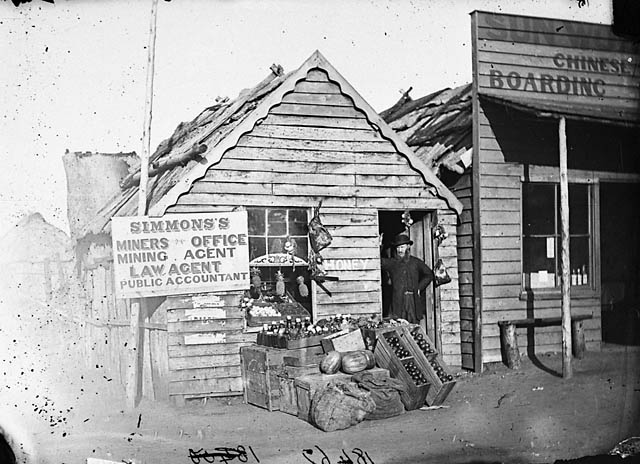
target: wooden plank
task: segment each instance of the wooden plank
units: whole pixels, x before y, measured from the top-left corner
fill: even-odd
[[[169,395],[187,395],[200,394],[204,395],[214,393],[241,392],[243,388],[242,379],[241,377],[231,377],[227,378],[200,380],[176,382],[169,382]]]
[[[246,147],[271,148],[280,148],[304,150],[345,151],[349,151],[365,153],[370,152],[387,152],[396,153],[395,147],[388,140],[382,139],[378,141],[352,141],[330,140],[304,140],[268,137],[259,137],[252,135],[244,135],[239,140],[237,146]]]
[[[353,175],[314,174],[279,172],[238,171],[210,169],[206,177],[195,182],[194,185],[201,183],[235,183],[239,182],[261,184],[266,184],[270,190],[272,184],[289,184],[318,185],[354,185],[354,179]],[[284,165],[282,171],[287,170]],[[229,188],[226,184],[224,188]]]
[[[234,343],[211,345],[168,345],[168,352],[171,359],[178,359],[181,357],[203,356],[210,357],[214,357],[226,355],[239,355],[240,347],[247,345],[249,342]],[[253,342],[255,342],[255,334],[253,334]]]
[[[210,194],[223,194],[227,193],[240,194],[267,195],[273,194],[273,184],[263,183],[250,183],[228,182],[210,182],[197,181],[193,185],[189,193]]]
[[[406,173],[409,175],[386,175],[382,174],[378,175],[356,175],[355,181],[355,185],[362,186],[374,186],[378,187],[382,186],[387,187],[424,187],[427,185],[423,179],[413,171]]]
[[[308,71],[305,80],[315,82],[333,82],[329,80],[327,72],[321,69],[317,68],[313,68]]]
[[[486,187],[481,187],[480,192],[481,198],[486,199],[520,199],[520,190],[519,186],[516,188],[508,188]]]
[[[520,249],[521,243],[521,237],[508,237],[503,236],[499,237],[487,237],[483,238],[483,244],[482,242],[483,249],[493,249],[516,248]]]
[[[241,377],[240,360],[238,356],[237,365],[224,366],[201,368],[189,368],[181,370],[171,370],[169,377],[169,381],[172,382],[213,379],[233,377]]]
[[[296,87],[296,91],[283,95],[282,102],[285,103],[307,105],[322,105],[342,107],[353,107],[353,101],[341,93],[330,93],[326,94],[314,93],[303,93]]]
[[[342,303],[338,306],[328,301],[326,304],[318,304],[318,318],[322,318],[331,315],[336,315],[337,313],[344,314],[358,315],[367,314],[381,314],[382,310],[380,302],[358,303]]]
[[[366,129],[334,128],[321,128],[305,126],[301,127],[282,125],[283,126],[269,125],[257,125],[251,133],[251,136],[262,137],[272,137],[282,139],[299,140],[334,141],[357,142],[379,142],[383,141],[380,135],[370,127]]]
[[[348,293],[380,291],[380,284],[379,280],[371,280],[367,281],[343,281],[333,282],[329,281],[322,284],[333,294],[344,293]]]
[[[240,366],[240,359],[239,348],[238,351],[234,353],[213,355],[189,356],[180,357],[172,356],[169,361],[169,364],[171,371],[203,369],[209,369],[223,367],[236,366]],[[177,355],[182,353],[174,353]],[[176,374],[173,372],[172,376]]]
[[[541,100],[548,99],[551,94],[558,102],[562,102],[568,105],[581,105],[585,107],[593,108],[596,103],[601,106],[609,106],[623,109],[636,110],[638,102],[640,98],[640,91],[632,87],[612,86],[607,87],[607,93],[601,96],[593,95],[580,94],[581,88],[579,84],[574,85],[572,80],[569,85],[571,94],[559,94],[555,92],[544,93],[528,92],[521,89],[502,88],[498,89],[492,88],[491,82],[492,78],[488,75],[480,75],[478,83],[483,94],[499,94],[501,97],[516,100],[523,97]],[[540,77],[535,76],[533,80],[538,89],[542,86],[542,80]],[[528,82],[528,80],[521,78],[520,83]]]
[[[507,211],[516,213],[520,212],[520,200],[508,199],[501,200],[495,199],[483,199],[482,202],[483,214],[487,211],[492,211],[505,212]]]
[[[151,343],[151,348],[152,376],[155,396],[156,400],[164,401],[168,399],[168,377],[169,373],[167,345],[167,332],[151,331],[150,335]]]
[[[521,185],[522,180],[521,182],[520,178],[515,176],[511,177],[501,176],[486,175],[481,177],[482,187],[514,188],[520,189]],[[483,151],[483,156],[486,152],[488,151]]]
[[[506,262],[510,261],[520,263],[521,259],[521,253],[520,249],[491,250],[484,250],[484,248],[482,252],[483,256],[483,262],[486,264],[493,262]],[[483,270],[485,265],[483,264]]]
[[[332,242],[331,247],[344,248],[364,248],[375,249],[379,250],[378,238],[366,238],[350,237],[334,236]]]
[[[521,264],[519,260],[507,262],[500,260],[496,260],[498,261],[483,263],[483,271],[484,275],[499,274],[503,274],[514,273],[520,276],[521,268]]]
[[[275,161],[272,163],[274,170],[268,172],[289,173],[287,166],[289,161],[301,161],[321,163],[354,163],[357,153],[345,151],[300,150],[302,149],[274,148],[236,147],[226,153],[222,161],[207,172],[207,178],[212,171],[219,171],[223,169],[225,165],[224,159],[235,160],[246,160]],[[275,176],[269,178],[271,182],[279,182]],[[250,176],[247,180],[254,180]],[[234,180],[233,176],[228,179]],[[267,181],[259,179],[256,181]],[[231,173],[236,171],[230,170]]]
[[[495,176],[516,176],[520,177],[523,173],[523,166],[519,164],[511,164],[482,162],[480,165],[480,174],[484,175],[487,174]]]
[[[485,274],[483,280],[484,286],[491,286],[514,285],[521,285],[522,279],[521,274],[517,273],[511,274]]]
[[[204,333],[189,333],[185,334],[181,333],[168,332],[168,342],[169,346],[186,346],[198,344],[209,345],[231,345],[237,343],[241,343],[246,340],[247,334],[243,334],[241,330],[236,330],[234,331],[224,331]],[[196,343],[199,335],[202,338],[201,343]],[[214,339],[217,341],[209,341]]]
[[[317,305],[328,304],[357,303],[375,303],[380,301],[380,290],[375,290],[373,291],[352,292],[342,293],[336,293],[330,296],[323,292],[319,292],[316,296],[316,301]]]
[[[250,159],[236,159],[224,157],[213,169],[245,171],[270,172],[306,173],[311,174],[342,174],[355,175],[357,167],[348,159],[344,159],[340,162],[322,163],[311,160],[297,161],[289,161],[285,163],[270,162],[269,160],[261,160],[258,155]],[[270,152],[270,150],[265,150],[265,153]]]
[[[282,115],[309,116],[314,116],[338,118],[366,118],[365,113],[351,106],[347,107],[316,105],[307,105],[288,103],[282,103],[270,109],[269,114]]]
[[[378,222],[377,215],[363,215],[358,213],[359,209],[353,209],[351,214],[328,214],[321,211],[321,220],[324,225],[328,227],[341,226],[351,226],[362,225],[364,226],[373,225],[377,226]]]
[[[516,223],[517,224],[483,224],[481,227],[481,233],[483,237],[521,237],[521,232],[520,225]]]
[[[224,310],[224,317],[240,317],[242,313],[238,307],[240,300],[244,292],[231,292],[223,292],[192,294],[171,296],[167,297],[165,305],[167,309],[167,317],[170,321],[173,314],[181,314],[179,313],[172,313],[172,310],[179,309],[212,308],[219,308]]]
[[[446,202],[438,198],[417,198],[413,197],[409,198],[368,198],[358,197],[356,200],[356,205],[360,207],[374,208],[395,210],[402,209],[414,209],[437,210],[445,210],[449,208]]]
[[[316,116],[304,116],[290,115],[270,114],[260,123],[263,125],[286,125],[300,127],[318,127],[339,128],[362,129],[372,129],[367,120],[362,118],[339,118]]]
[[[322,199],[323,205],[342,206],[344,207],[351,206],[355,207],[355,198],[350,198],[315,196],[271,196],[239,194],[206,194],[190,193],[180,197],[177,204],[184,207],[180,209],[185,212],[195,212],[202,211],[201,206],[206,206],[211,204],[235,206],[242,205],[249,207],[254,206],[266,207],[271,206],[294,207],[315,207]],[[190,209],[185,207],[190,205]]]
[[[328,94],[332,93],[336,94],[340,94],[342,93],[339,86],[335,83],[323,81],[324,82],[320,82],[305,80],[296,83],[294,92],[309,93],[315,93]]]
[[[196,320],[180,322],[168,322],[168,329],[170,332],[181,333],[195,333],[218,332],[233,332],[233,331],[244,328],[244,319],[228,319],[224,320]]]
[[[357,258],[364,259],[380,259],[380,252],[379,248],[370,247],[356,248],[348,248],[333,247],[333,245],[322,251],[323,256],[327,259],[334,259],[338,258],[347,259],[353,259]]]

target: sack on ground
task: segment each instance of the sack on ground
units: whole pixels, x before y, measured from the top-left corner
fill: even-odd
[[[451,278],[449,275],[445,265],[444,264],[442,259],[438,259],[435,266],[433,271],[435,276],[435,281],[434,283],[435,287],[451,282]]]
[[[391,378],[376,379],[374,375],[366,371],[353,375],[352,380],[358,384],[360,388],[370,392],[372,399],[376,405],[375,410],[365,416],[365,420],[375,420],[389,418],[404,413],[405,409],[400,396],[400,392],[405,390],[406,386],[399,380]]]
[[[334,380],[317,391],[312,398],[311,409],[311,418],[313,423],[323,431],[334,431],[348,428],[362,421],[366,415],[375,409],[375,404],[369,393],[359,389],[355,383],[338,380]]]

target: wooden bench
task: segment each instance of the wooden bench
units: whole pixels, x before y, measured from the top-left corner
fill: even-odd
[[[520,368],[520,354],[517,341],[516,327],[537,327],[562,325],[562,317],[548,317],[546,318],[528,318],[512,320],[499,321],[501,345],[504,355],[506,364],[509,368],[516,369]],[[583,321],[592,318],[592,315],[577,315],[571,317],[572,348],[573,356],[578,359],[582,359],[586,349],[583,325]]]

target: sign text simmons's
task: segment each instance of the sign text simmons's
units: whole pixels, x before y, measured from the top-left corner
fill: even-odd
[[[219,291],[245,288],[248,284],[248,248],[246,212],[200,214],[196,217],[190,214],[168,215],[160,219],[134,217],[113,219],[113,248],[118,298]]]

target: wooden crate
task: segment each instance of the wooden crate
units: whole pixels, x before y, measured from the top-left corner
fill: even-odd
[[[400,394],[402,402],[407,410],[412,410],[422,407],[425,403],[426,398],[431,385],[428,383],[429,378],[423,367],[412,354],[402,359],[398,357],[393,349],[385,338],[386,334],[392,334],[400,339],[400,343],[411,354],[408,346],[401,337],[402,330],[398,328],[384,332],[378,335],[374,353],[378,366],[388,369],[391,376],[401,381],[405,384],[406,390]],[[406,369],[405,363],[414,363],[428,381],[419,385],[415,383],[413,379]]]
[[[403,328],[400,330],[401,338],[406,344],[418,363],[426,374],[431,386],[426,398],[426,402],[429,406],[442,404],[455,385],[456,381],[442,381],[437,374],[435,369],[432,367],[431,362],[435,362],[444,368],[445,374],[449,374],[448,369],[442,358],[435,348],[433,343],[425,332],[418,326],[410,328]],[[413,331],[417,331],[434,349],[434,353],[424,353],[419,347],[412,334]]]
[[[310,364],[306,366],[284,366],[281,372],[278,376],[280,392],[280,411],[297,416],[298,414],[298,409],[297,396],[295,384],[295,379],[302,376],[319,373],[319,364]]]
[[[337,379],[349,381],[352,375],[342,373],[332,374],[331,375],[319,373],[298,377],[294,382],[296,389],[298,412],[298,417],[312,424],[310,413],[311,401],[316,391],[333,380]]]
[[[332,351],[346,352],[351,351],[365,350],[365,346],[361,330],[355,330],[350,332],[346,331],[343,331],[332,334],[322,339],[322,346],[325,353]]]
[[[280,396],[280,383],[278,376],[285,366],[285,359],[292,360],[298,359],[303,366],[309,365],[308,359],[315,357],[322,352],[321,346],[295,349],[279,349],[254,344],[240,349],[241,369],[245,402],[254,405],[265,408],[271,411],[279,410]]]
[[[362,337],[365,345],[365,349],[369,350],[374,352],[377,341],[377,337],[380,335],[390,331],[396,330],[396,327],[383,327],[374,329],[362,328],[361,331]]]
[[[303,348],[308,347],[314,347],[321,346],[322,339],[326,336],[323,335],[315,335],[317,336],[305,337],[297,339],[287,340],[287,349]]]
[[[278,377],[278,371],[282,368],[284,355],[288,351],[255,345],[240,348],[241,360],[241,366],[244,391],[244,399],[246,403],[265,408],[270,411],[279,410],[280,402],[280,389]]]

